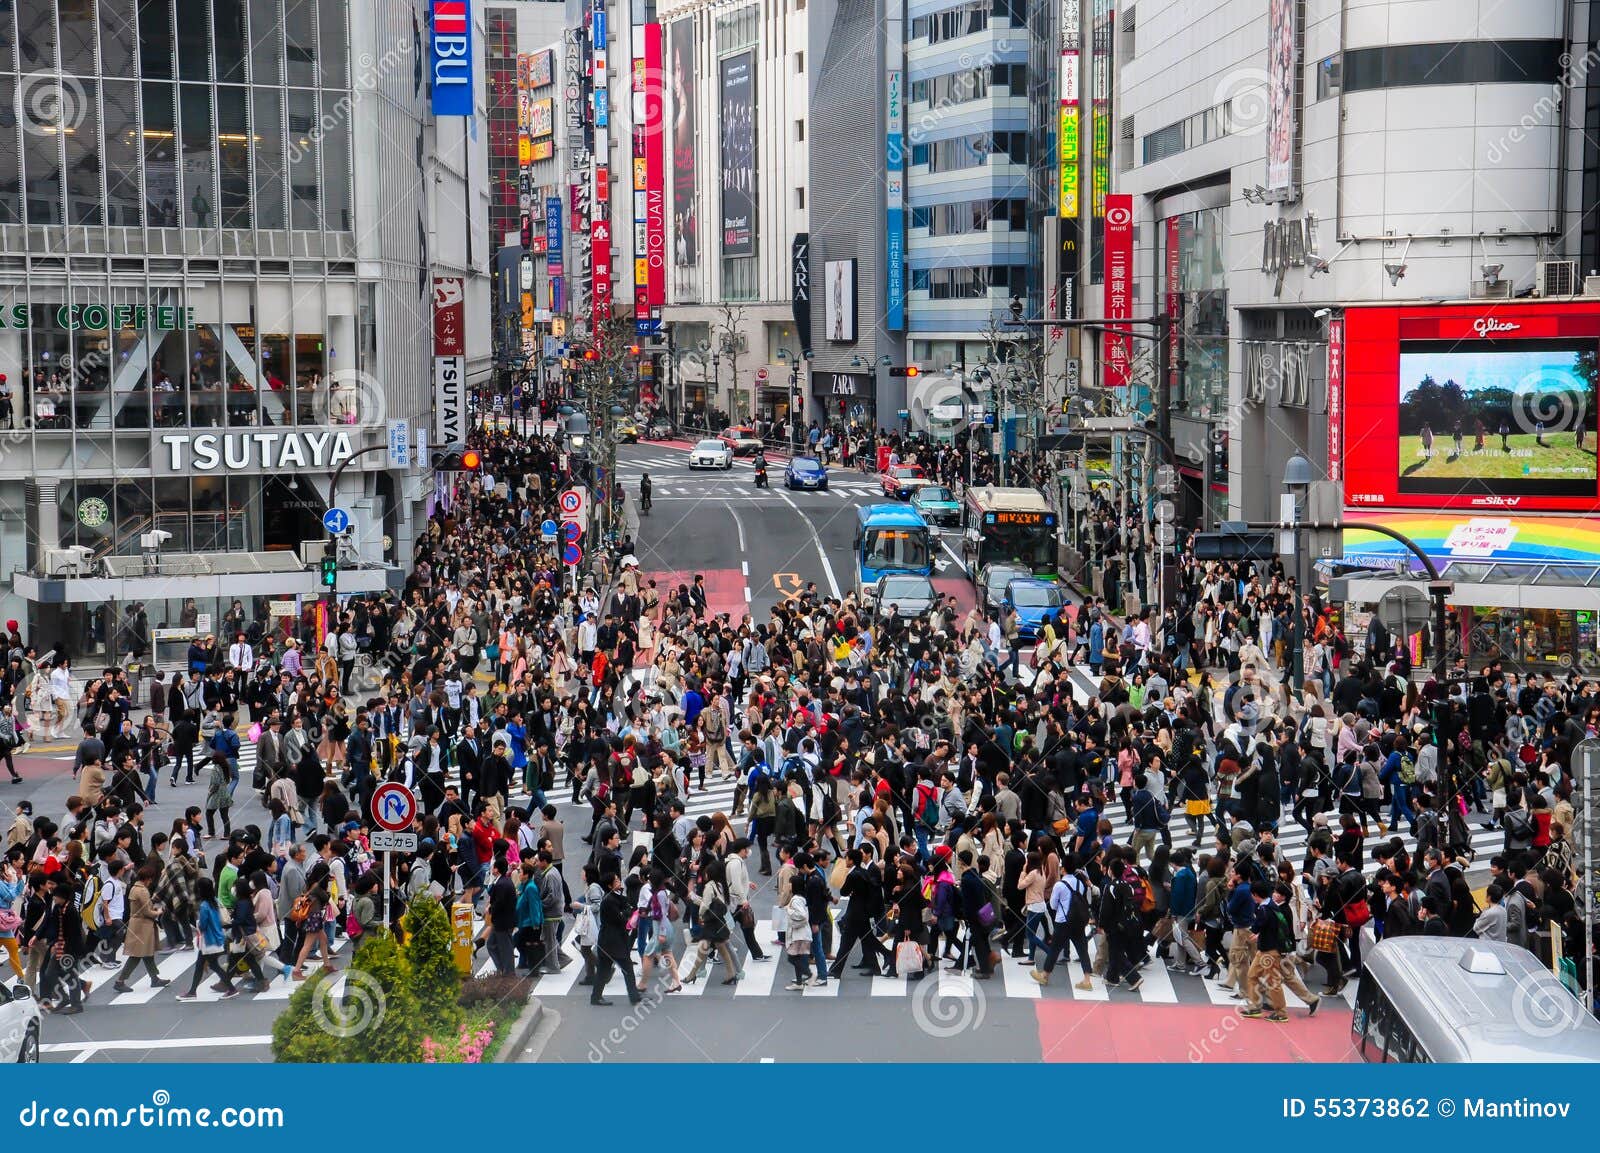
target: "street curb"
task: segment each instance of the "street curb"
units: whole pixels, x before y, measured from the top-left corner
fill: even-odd
[[[496,1054],[493,1063],[516,1063],[540,1022],[545,1012],[542,1001],[536,997],[531,999],[521,1014],[511,1027]]]

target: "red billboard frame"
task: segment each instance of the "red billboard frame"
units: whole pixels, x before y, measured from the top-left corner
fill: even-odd
[[[1587,496],[1512,495],[1422,495],[1399,492],[1399,372],[1402,341],[1458,341],[1464,351],[1490,337],[1499,345],[1519,340],[1592,339],[1600,346],[1600,301],[1532,301],[1468,303],[1434,306],[1352,307],[1343,315],[1343,389],[1339,398],[1330,400],[1330,421],[1343,415],[1342,456],[1346,506],[1351,509],[1382,508],[1433,510],[1513,509],[1531,511],[1595,513],[1600,507],[1600,477],[1595,492]]]

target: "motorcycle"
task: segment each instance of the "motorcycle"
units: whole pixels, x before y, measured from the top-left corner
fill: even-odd
[[[765,463],[760,463],[755,466],[755,486],[758,488],[764,488],[768,487],[767,469]]]

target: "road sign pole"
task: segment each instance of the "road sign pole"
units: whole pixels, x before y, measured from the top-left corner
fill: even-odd
[[[1600,786],[1600,738],[1587,738],[1575,745],[1571,763],[1576,775],[1581,775],[1581,790],[1579,819],[1583,832],[1582,845],[1583,862],[1579,888],[1583,905],[1584,940],[1577,952],[1576,962],[1586,967],[1580,978],[1586,1010],[1592,1014],[1595,1006],[1593,949],[1596,889],[1595,871],[1600,839],[1600,797],[1596,791]]]
[[[384,855],[383,900],[383,922],[386,929],[392,924],[391,917],[392,857],[392,851],[385,850]]]

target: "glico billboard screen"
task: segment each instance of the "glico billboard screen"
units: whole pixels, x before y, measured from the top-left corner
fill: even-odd
[[[1594,512],[1600,505],[1600,472],[1597,467],[1597,362],[1600,358],[1600,303],[1543,303],[1349,309],[1343,328],[1343,436],[1329,439],[1342,447],[1346,506],[1427,509],[1505,508],[1538,511]]]

